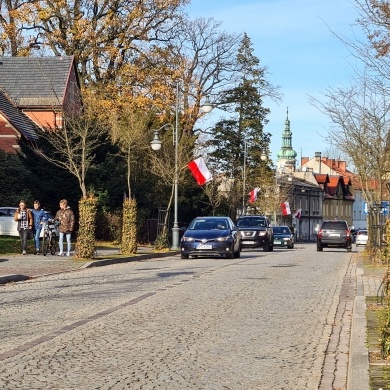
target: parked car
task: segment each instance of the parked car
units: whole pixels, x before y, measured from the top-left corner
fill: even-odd
[[[194,257],[201,256],[223,256],[227,258],[239,258],[241,249],[239,240],[240,234],[237,228],[233,222],[229,217],[197,217],[190,223],[181,240],[181,259],[188,259],[190,255]]]
[[[317,251],[323,251],[323,247],[334,247],[345,248],[349,253],[352,249],[352,236],[349,229],[347,222],[343,220],[324,220],[317,235]]]
[[[246,215],[238,217],[236,224],[241,234],[240,242],[241,248],[250,248],[263,247],[263,251],[273,251],[274,239],[273,230],[267,217],[258,215]]]
[[[17,228],[18,223],[14,219],[14,215],[17,207],[0,207],[0,235],[11,236],[18,236],[19,234]],[[45,210],[45,219],[54,219],[54,216],[49,212]],[[56,231],[57,237],[59,233],[58,227],[56,227]],[[42,229],[40,237],[44,236],[43,235],[43,229]]]
[[[287,226],[273,226],[274,246],[286,247],[289,249],[293,249],[294,247],[294,237],[289,227]]]
[[[356,239],[355,244],[356,242],[356,247],[360,245],[366,245],[368,240],[368,231],[363,229],[359,230],[358,230],[356,235]]]

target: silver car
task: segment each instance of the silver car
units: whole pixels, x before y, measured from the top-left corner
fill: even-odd
[[[355,246],[364,245],[364,246],[367,244],[368,240],[368,231],[363,229],[358,231],[357,231],[355,244],[357,245]]]

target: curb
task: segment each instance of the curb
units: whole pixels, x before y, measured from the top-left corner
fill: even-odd
[[[21,274],[17,274],[7,275],[0,276],[0,285],[9,283],[14,282],[26,281],[27,280],[34,279],[41,276],[47,276],[55,274],[77,271],[83,269],[102,266],[106,266],[110,265],[130,262],[147,260],[155,258],[162,258],[176,255],[180,253],[179,251],[171,251],[169,252],[155,253],[134,255],[134,256],[115,259],[104,259],[87,262],[80,267],[73,270],[56,271],[56,272],[41,275],[29,276]]]
[[[363,288],[363,281],[364,271],[361,265],[358,263],[356,272],[357,284],[357,289],[353,307],[350,344],[350,353],[348,367],[348,371],[347,390],[369,390],[369,369],[368,350],[366,344],[366,333],[367,325],[365,313],[366,307],[365,298]]]
[[[126,263],[129,262],[146,260],[156,258],[160,258],[172,256],[178,254],[179,252],[175,251],[173,252],[155,253],[149,254],[145,254],[135,255],[130,257],[126,257],[117,259],[105,259],[92,261],[82,265],[79,269],[89,268],[114,264]]]
[[[25,275],[19,274],[11,274],[13,275],[8,275],[0,276],[0,284],[4,284],[14,282],[24,281],[30,279],[30,277]]]

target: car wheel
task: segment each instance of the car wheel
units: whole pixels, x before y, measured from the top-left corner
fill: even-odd
[[[234,252],[234,258],[240,258],[241,248],[239,247],[237,251]]]
[[[346,248],[347,252],[351,252],[352,251],[352,247],[348,247]]]
[[[268,252],[270,251],[270,243],[268,242],[267,241],[263,248],[263,251]]]
[[[317,245],[317,251],[323,251],[323,247],[319,245]]]
[[[188,259],[189,257],[189,255],[185,254],[182,253],[181,255],[181,259]]]
[[[229,259],[233,259],[235,256],[234,252],[230,252],[226,254],[226,258]]]

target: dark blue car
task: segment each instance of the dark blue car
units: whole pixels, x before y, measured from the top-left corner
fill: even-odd
[[[240,234],[232,220],[228,217],[196,217],[190,224],[186,230],[181,240],[181,259],[188,259],[190,255],[194,257],[201,256],[223,256],[227,258],[239,258],[241,249],[240,246]]]
[[[287,226],[274,226],[273,228],[274,242],[274,246],[286,247],[289,249],[293,249],[294,247],[294,237],[289,227]]]

